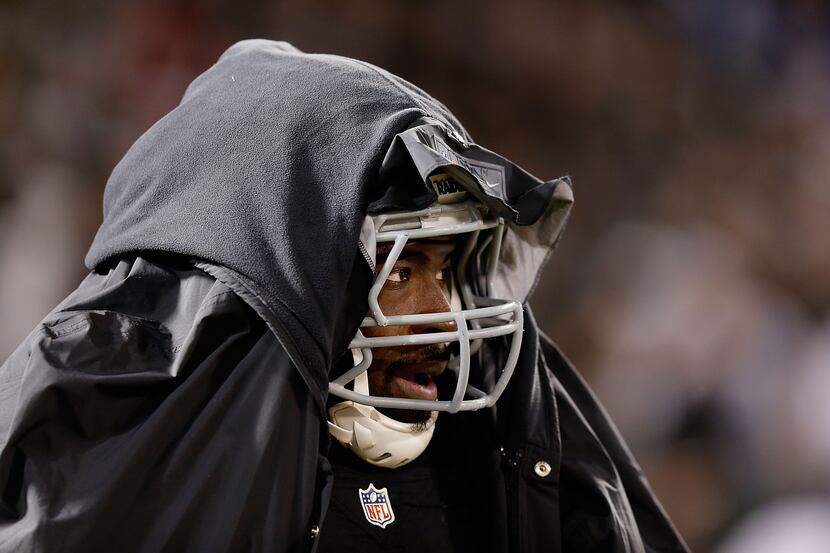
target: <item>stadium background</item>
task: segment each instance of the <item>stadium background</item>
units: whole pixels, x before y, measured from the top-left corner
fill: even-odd
[[[123,0],[119,2],[14,0],[0,3],[0,359],[4,359],[41,317],[84,277],[83,256],[100,221],[101,195],[109,172],[133,141],[178,101],[188,83],[234,41],[252,36],[288,40],[305,51],[343,54],[373,62],[411,80],[449,105],[480,143],[503,154],[542,178],[571,174],[577,199],[569,228],[532,302],[541,326],[563,346],[606,404],[684,537],[697,552],[825,551],[830,539],[830,245],[830,6],[821,0],[702,0],[409,2],[296,0],[265,2]]]

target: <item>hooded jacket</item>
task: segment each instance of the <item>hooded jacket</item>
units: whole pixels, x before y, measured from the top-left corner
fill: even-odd
[[[310,551],[322,530],[331,483],[325,415],[329,371],[344,352],[364,313],[374,266],[360,232],[366,213],[427,207],[437,196],[425,183],[434,170],[450,171],[478,199],[506,220],[511,230],[502,254],[498,296],[525,302],[525,332],[519,363],[495,413],[501,454],[506,517],[511,551],[686,551],[618,434],[582,380],[549,339],[538,333],[526,301],[563,228],[572,199],[569,180],[540,181],[499,155],[478,146],[447,109],[420,89],[377,67],[349,58],[303,53],[287,44],[253,39],[236,44],[190,85],[179,105],[141,136],[113,171],[104,195],[104,220],[85,260],[92,273],[22,343],[0,370],[0,487],[0,551]]]

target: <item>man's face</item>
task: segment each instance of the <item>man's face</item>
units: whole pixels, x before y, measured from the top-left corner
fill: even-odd
[[[408,243],[401,253],[379,295],[378,301],[383,314],[392,315],[449,312],[449,290],[452,276],[450,259],[455,243],[445,240],[422,240]],[[368,370],[369,388],[372,395],[390,397],[435,400],[438,396],[437,378],[446,369],[449,358],[448,344],[433,344],[424,346],[402,346],[373,349],[373,362]],[[454,322],[423,325],[392,326],[364,328],[364,334],[371,337],[394,335],[419,334],[433,332],[451,332],[456,330]],[[405,422],[422,422],[429,418],[428,411],[395,410],[390,415]],[[380,247],[378,254],[378,268],[384,264],[389,247]]]

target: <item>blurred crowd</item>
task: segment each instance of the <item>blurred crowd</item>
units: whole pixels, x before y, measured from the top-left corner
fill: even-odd
[[[249,3],[144,0],[109,2],[21,0],[0,3],[0,216],[0,359],[4,359],[40,319],[84,277],[83,256],[101,219],[101,196],[108,174],[132,142],[178,102],[187,84],[234,41],[252,36],[287,40],[306,51],[343,54],[376,63],[420,85],[450,106],[480,143],[503,154],[542,178],[571,174],[577,199],[568,230],[532,302],[542,328],[557,340],[588,379],[629,442],[664,505],[694,551],[719,553],[824,552],[830,537],[830,185],[830,3],[819,0],[654,0],[423,2],[293,0]]]

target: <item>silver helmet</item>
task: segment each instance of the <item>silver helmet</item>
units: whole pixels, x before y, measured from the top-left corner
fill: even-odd
[[[495,215],[483,204],[474,199],[447,174],[438,174],[429,178],[438,195],[437,202],[422,210],[383,213],[367,217],[363,235],[368,255],[372,260],[379,244],[391,243],[391,248],[382,267],[378,269],[368,297],[369,310],[350,346],[355,362],[353,367],[330,382],[329,393],[345,400],[329,409],[329,427],[333,436],[368,462],[382,466],[401,466],[421,453],[431,439],[437,412],[471,411],[493,406],[505,388],[518,361],[523,327],[523,310],[520,302],[492,297],[503,242],[507,228],[503,219]],[[378,297],[406,244],[411,241],[443,237],[455,239],[459,250],[450,289],[449,310],[444,312],[385,315],[379,305]],[[366,374],[372,363],[372,349],[421,345],[457,343],[447,368],[455,374],[455,388],[451,396],[434,400],[374,396],[369,392]],[[485,390],[470,383],[471,357],[481,348],[484,340],[507,336],[509,344],[503,366],[496,370],[494,382]],[[413,325],[442,325],[445,330],[450,322],[454,331],[376,336],[365,336],[363,330],[374,327],[403,327]],[[378,408],[433,411],[426,425],[408,425],[379,413]]]

